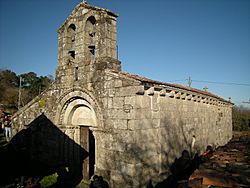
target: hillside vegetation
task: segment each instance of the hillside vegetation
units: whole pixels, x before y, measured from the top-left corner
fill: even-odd
[[[246,108],[242,106],[238,107],[239,106],[234,106],[233,109],[232,113],[233,119],[232,117],[233,125],[233,130],[236,131],[246,131],[250,130],[250,109],[248,108]]]
[[[24,74],[18,75],[10,70],[0,70],[0,108],[4,110],[9,112],[14,113],[18,110],[18,106],[21,107],[28,103],[31,100],[36,96],[40,94],[43,91],[52,83],[53,79],[53,77],[49,75],[47,76],[37,76],[37,74],[33,72],[26,73]]]

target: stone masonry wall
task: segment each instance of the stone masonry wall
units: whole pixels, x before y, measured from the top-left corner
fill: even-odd
[[[103,126],[93,130],[96,142],[96,172],[102,175],[110,181],[112,186],[141,187],[150,178],[156,180],[161,177],[160,174],[166,173],[170,164],[178,157],[184,149],[194,152],[197,151],[203,151],[207,145],[211,145],[216,146],[225,144],[232,136],[231,117],[231,106],[211,97],[206,97],[196,93],[187,95],[183,92],[174,91],[173,88],[164,88],[158,89],[153,87],[147,88],[138,81],[124,77],[120,77],[111,73],[107,70],[98,75],[102,78],[96,80],[92,91],[98,102],[101,106],[103,115]],[[46,91],[32,101],[17,114],[16,113],[17,128],[22,128],[43,112],[51,121],[55,123],[55,105],[61,105],[54,102],[68,90],[68,88],[60,88],[55,83]],[[65,135],[79,144],[79,129],[77,126],[61,127],[57,125]],[[192,137],[194,134],[196,138],[195,147],[191,150]],[[39,101],[43,99],[47,102],[43,108],[39,107]]]
[[[104,117],[104,123],[105,131],[96,133],[97,138],[100,138],[97,147],[99,153],[96,165],[97,171],[101,173],[111,181],[114,187],[121,183],[127,187],[141,187],[150,178],[158,179],[160,174],[168,171],[169,165],[173,162],[175,158],[180,156],[182,151],[186,149],[193,153],[197,151],[203,152],[207,145],[217,146],[225,144],[232,136],[231,109],[231,105],[226,103],[220,103],[218,99],[214,99],[197,94],[188,97],[184,94],[170,92],[154,91],[154,88],[144,89],[144,86],[140,85],[136,82],[132,83],[128,87],[126,84],[130,79],[112,78],[107,79],[110,80],[104,83],[105,90],[109,91],[107,96],[103,100],[105,110]],[[194,134],[196,138],[195,147],[191,150],[192,137]]]
[[[197,151],[203,151],[207,145],[211,145],[216,146],[225,144],[232,136],[231,117],[231,105],[213,98],[203,96],[197,93],[193,93],[188,96],[184,93],[181,94],[171,88],[164,88],[158,89],[153,87],[147,88],[138,81],[124,77],[120,77],[111,73],[107,70],[99,75],[103,78],[96,82],[92,91],[102,109],[103,117],[103,126],[93,130],[96,142],[96,173],[101,174],[110,181],[112,187],[122,186],[131,187],[141,187],[150,178],[156,180],[163,177],[159,175],[166,173],[170,164],[178,157],[184,149],[194,152]],[[66,92],[69,88],[60,88],[54,83],[48,90],[32,101],[25,107],[21,111],[16,114],[15,119],[18,130],[22,128],[42,113],[43,113],[55,124],[56,106],[55,101]],[[62,132],[77,143],[79,143],[79,129],[77,126],[59,127]],[[192,137],[194,134],[196,138],[194,151],[191,149]],[[45,106],[39,108],[39,102],[42,98],[46,101]]]
[[[104,58],[108,57],[116,59],[116,19],[117,15],[106,10],[99,8],[90,6],[85,3],[80,3],[75,9],[58,31],[58,65],[56,75],[57,82],[65,87],[69,87],[83,85],[93,81],[94,77],[93,76],[95,69],[95,60],[100,58]],[[91,52],[91,47],[93,51]],[[79,85],[79,80],[81,81]]]

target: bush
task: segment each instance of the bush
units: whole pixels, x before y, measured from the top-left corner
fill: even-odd
[[[56,183],[57,181],[57,177],[58,177],[57,173],[54,173],[54,174],[47,176],[46,176],[40,181],[41,187],[41,188],[45,188],[50,186]]]

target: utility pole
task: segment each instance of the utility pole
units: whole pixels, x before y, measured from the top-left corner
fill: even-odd
[[[191,87],[192,81],[190,76],[189,75],[188,82],[188,86]]]
[[[202,89],[206,92],[208,91],[208,87],[206,86]]]
[[[116,59],[118,60],[119,59],[118,54],[119,56],[119,50],[118,52],[119,48],[118,50],[118,45],[116,45]]]
[[[250,98],[249,101],[244,101],[241,103],[250,104]]]
[[[20,109],[21,105],[21,86],[22,82],[22,78],[20,75],[19,84],[19,91],[18,104],[18,111]]]

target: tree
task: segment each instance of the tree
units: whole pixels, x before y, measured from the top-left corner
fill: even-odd
[[[238,131],[243,131],[250,130],[250,109],[246,108],[242,106],[235,106],[234,105],[232,114],[233,126],[233,130]]]
[[[26,73],[19,76],[21,76],[23,81],[22,84],[23,92],[22,99],[24,104],[28,103],[30,101],[38,95],[48,87],[52,82],[53,81],[51,76],[42,76],[38,77],[36,73],[32,72],[28,72],[30,73]]]
[[[0,70],[0,81],[1,79],[0,86],[0,103],[3,107],[7,107],[11,109],[16,108],[17,108],[18,91],[17,86],[18,88],[18,78],[15,73],[9,70]]]
[[[0,81],[1,79],[0,86],[0,103],[3,107],[8,109],[13,112],[17,110],[18,106],[19,90],[21,93],[21,106],[23,106],[33,99],[35,97],[45,90],[53,81],[53,77],[51,75],[38,77],[36,73],[32,72],[27,73],[17,76],[16,73],[15,73],[10,70],[0,70]],[[20,79],[21,81],[21,87],[20,84]]]

